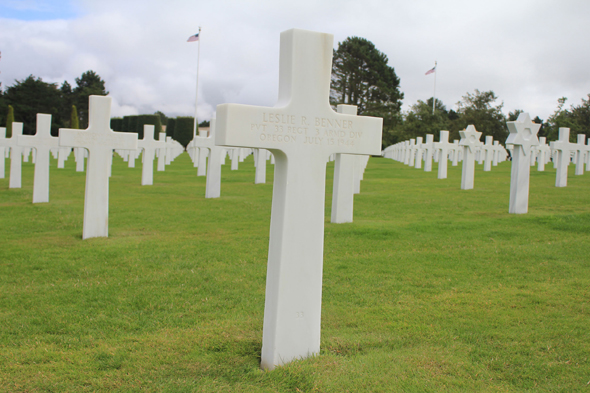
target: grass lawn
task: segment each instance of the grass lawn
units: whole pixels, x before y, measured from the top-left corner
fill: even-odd
[[[508,215],[510,163],[506,162],[486,173],[476,164],[475,190],[460,191],[461,168],[449,166],[449,179],[436,180],[437,165],[430,174],[384,158],[371,158],[356,201],[353,224],[329,224],[333,164],[328,165],[324,263],[321,355],[266,372],[259,369],[273,173],[269,164],[266,185],[254,185],[254,169],[251,155],[235,172],[223,166],[221,198],[205,200],[205,177],[197,177],[187,154],[181,155],[163,172],[154,172],[154,186],[141,186],[141,162],[131,169],[116,155],[110,186],[109,238],[81,240],[85,173],[76,173],[73,154],[61,170],[52,161],[50,203],[32,205],[33,164],[23,163],[23,189],[8,189],[8,178],[0,180],[0,392],[82,392],[105,391],[136,392],[499,392],[569,392],[590,390],[590,174],[575,176],[571,165],[567,188],[555,188],[555,170],[549,164],[545,173],[532,168],[528,215]]]

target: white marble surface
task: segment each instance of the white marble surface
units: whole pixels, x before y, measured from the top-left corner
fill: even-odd
[[[83,238],[108,237],[109,180],[112,161],[113,149],[137,149],[137,133],[130,133],[114,132],[110,127],[111,97],[101,96],[89,96],[89,125],[87,130],[59,129],[59,138],[60,146],[76,148],[84,148],[88,150],[88,161],[87,165],[84,212]]]
[[[336,153],[361,154],[379,154],[381,145],[382,119],[335,113],[329,105],[333,35],[295,29],[281,33],[279,84],[279,100],[274,108],[232,104],[222,104],[217,107],[217,141],[218,145],[269,149],[275,157],[275,170],[272,205],[261,365],[264,369],[272,369],[276,366],[320,353],[320,339],[326,162],[330,155]]]

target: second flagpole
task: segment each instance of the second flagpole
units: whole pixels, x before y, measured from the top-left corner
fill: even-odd
[[[433,114],[435,113],[435,109],[436,95],[436,73],[437,61],[435,61],[435,65],[434,70],[435,68],[434,77],[434,82],[433,99]]]
[[[193,133],[195,137],[197,135],[198,119],[198,96],[199,74],[200,52],[201,32],[201,28],[199,25],[198,40],[198,55],[197,66],[196,87],[195,108],[194,120],[194,124]]]

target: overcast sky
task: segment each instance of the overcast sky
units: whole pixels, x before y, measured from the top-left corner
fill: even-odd
[[[48,82],[75,84],[75,78],[91,68],[106,81],[106,87],[114,101],[113,116],[161,111],[170,116],[194,114],[198,43],[185,42],[202,25],[199,88],[199,119],[209,119],[218,104],[225,102],[274,106],[278,93],[279,33],[294,27],[334,34],[334,47],[350,36],[366,38],[385,54],[401,81],[404,109],[433,95],[434,75],[424,76],[437,60],[436,95],[450,110],[468,92],[494,90],[506,113],[518,108],[545,119],[554,111],[558,97],[568,97],[568,105],[580,103],[590,92],[590,0],[423,0],[359,0],[235,1],[213,0],[0,0],[0,79],[4,89],[31,74]]]

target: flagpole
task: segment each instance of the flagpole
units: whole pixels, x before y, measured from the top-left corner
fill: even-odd
[[[435,61],[435,66],[434,79],[434,83],[433,100],[433,114],[435,113],[435,109],[436,95],[436,74],[437,61]]]
[[[195,137],[197,135],[198,119],[198,96],[199,74],[200,52],[201,32],[201,28],[199,25],[198,40],[198,55],[197,66],[196,87],[195,108],[194,120],[194,124],[193,133]]]

